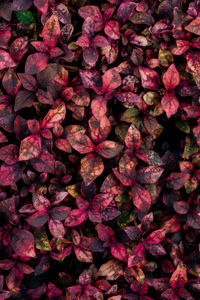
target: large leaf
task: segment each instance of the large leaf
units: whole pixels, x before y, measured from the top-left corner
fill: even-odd
[[[36,74],[40,72],[46,68],[49,57],[47,54],[43,53],[36,53],[29,55],[26,61],[25,66],[25,73],[31,75]]]
[[[158,74],[156,71],[143,67],[139,66],[139,70],[141,78],[143,88],[148,89],[157,90],[158,88],[159,79]]]
[[[102,160],[101,157],[96,154],[92,153],[90,154],[89,154],[82,159],[81,160],[81,166],[80,173],[83,178],[83,179],[87,186],[88,185],[101,175],[104,169],[104,165]]]
[[[114,68],[112,68],[105,72],[103,76],[102,77],[103,86],[102,88],[104,93],[110,93],[112,92],[121,85],[121,79],[120,75],[116,69]]]
[[[75,209],[71,211],[65,220],[64,224],[68,227],[72,227],[80,225],[85,220],[87,215],[87,211],[82,209]]]
[[[180,81],[180,77],[179,73],[176,68],[174,64],[172,64],[164,74],[163,77],[163,82],[164,84],[166,89],[169,90],[169,89],[172,90],[178,85]]]
[[[177,289],[181,288],[186,284],[188,280],[187,275],[187,270],[185,265],[181,262],[179,262],[177,267],[176,269],[173,273],[170,279],[170,283],[172,287],[172,288]]]
[[[60,36],[60,27],[59,23],[58,18],[57,16],[53,14],[46,22],[42,32],[43,39],[46,45],[50,48],[56,47],[55,46]]]
[[[15,67],[16,65],[16,64],[12,59],[10,55],[10,54],[3,50],[0,50],[0,70],[4,69],[5,68]]]
[[[112,158],[116,156],[120,153],[124,146],[116,142],[112,141],[109,141],[107,140],[103,142],[96,147],[96,151],[97,153],[105,158]]]
[[[175,190],[179,190],[187,181],[190,177],[190,175],[185,173],[180,173],[174,172],[176,173],[171,173],[167,179],[166,180],[166,186],[169,188],[171,188]]]
[[[140,146],[142,142],[141,134],[139,130],[133,125],[135,124],[132,124],[129,128],[126,135],[125,139],[125,143],[127,147],[132,149],[135,150],[140,147]]]
[[[158,180],[162,174],[164,170],[163,168],[155,166],[150,166],[142,168],[137,172],[136,178],[140,183],[149,184],[157,183]]]
[[[20,256],[36,257],[34,246],[34,237],[32,233],[27,230],[21,229],[15,229],[11,240],[11,246],[16,253],[17,254]]]
[[[198,17],[195,19],[185,27],[186,30],[197,35],[200,35],[200,17]]]
[[[29,160],[39,156],[39,155],[41,151],[41,138],[39,134],[35,134],[30,136],[21,141],[19,152],[19,160]]]
[[[176,113],[179,107],[179,103],[175,95],[173,94],[175,93],[171,93],[165,92],[164,96],[161,101],[162,106],[164,110],[165,111],[168,118],[169,118]]]
[[[150,208],[151,204],[151,198],[149,193],[145,188],[138,184],[134,184],[132,188],[133,198],[133,203],[137,208],[139,211],[144,212],[148,212]]]

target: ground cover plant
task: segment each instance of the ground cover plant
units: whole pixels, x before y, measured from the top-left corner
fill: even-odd
[[[105,0],[101,1],[83,0],[0,0],[0,234],[0,299],[61,299],[75,300],[104,299],[113,300],[188,299],[200,299],[200,125],[200,0]]]

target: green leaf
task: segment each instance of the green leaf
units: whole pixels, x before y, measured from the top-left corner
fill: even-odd
[[[32,13],[30,11],[26,10],[21,10],[23,11],[16,11],[14,12],[17,19],[17,20],[27,26],[28,26],[33,23],[35,22],[35,20]]]
[[[51,247],[46,233],[45,231],[41,232],[36,232],[35,235],[35,247],[40,250],[47,251],[51,251]]]

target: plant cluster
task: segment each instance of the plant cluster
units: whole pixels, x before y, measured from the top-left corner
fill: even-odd
[[[0,299],[27,299],[110,300],[199,299],[200,285],[200,132],[200,1],[174,0],[61,0],[1,0],[0,5],[0,237]]]

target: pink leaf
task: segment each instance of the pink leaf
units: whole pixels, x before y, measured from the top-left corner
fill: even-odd
[[[34,246],[34,237],[32,233],[26,230],[22,229],[15,229],[11,240],[11,246],[16,253],[17,254],[20,256],[26,256],[35,258],[36,256]]]
[[[0,70],[4,69],[5,68],[15,67],[16,65],[16,64],[12,59],[10,55],[10,54],[3,50],[0,50]]]
[[[68,227],[72,227],[80,225],[85,220],[87,216],[87,211],[82,209],[75,209],[71,211],[65,220],[64,224]]]
[[[171,89],[172,90],[179,84],[180,80],[180,76],[174,64],[172,64],[164,74],[163,77],[163,82],[166,89],[167,90]]]
[[[165,92],[164,96],[161,101],[162,106],[164,110],[165,111],[168,118],[169,118],[176,113],[179,107],[179,103],[175,95],[173,94],[175,93],[171,93]]]
[[[55,47],[56,44],[60,36],[60,27],[59,23],[58,18],[56,15],[52,15],[46,22],[42,32],[43,39],[47,46],[51,48]]]
[[[43,53],[35,53],[30,55],[29,55],[26,61],[25,66],[25,73],[30,75],[37,74],[39,72],[40,72],[46,68],[49,57],[47,54]]]
[[[111,38],[115,40],[116,40],[120,39],[119,28],[119,23],[116,21],[110,21],[108,22],[107,22],[104,28],[104,32]]]
[[[21,142],[19,152],[19,160],[29,160],[33,158],[38,157],[41,151],[41,138],[39,134],[34,134],[32,135],[27,137],[23,140]]]

